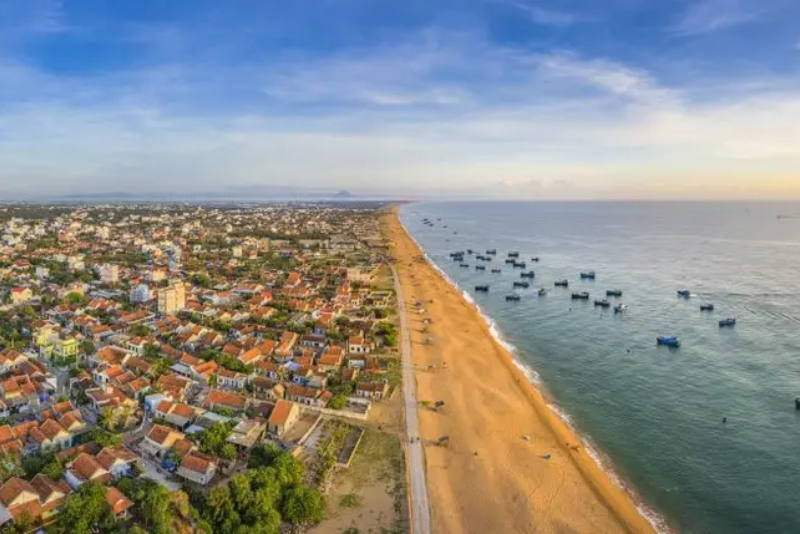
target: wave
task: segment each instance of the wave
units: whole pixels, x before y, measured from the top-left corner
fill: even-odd
[[[643,502],[631,489],[615,471],[610,459],[599,451],[590,436],[579,431],[576,427],[571,416],[552,400],[546,404],[572,431],[581,441],[586,452],[609,477],[612,482],[634,498],[634,503],[640,515],[646,519],[659,534],[668,534],[672,532],[663,517]],[[512,355],[512,361],[523,373],[530,382],[538,387],[544,386],[540,376],[536,371],[517,357],[517,347],[508,341],[492,317],[485,313],[469,292],[465,290],[438,265],[408,229],[398,214],[398,219],[406,234],[415,244],[429,264],[443,277],[445,281],[457,290],[468,303],[474,307],[489,327],[489,331],[493,338]]]

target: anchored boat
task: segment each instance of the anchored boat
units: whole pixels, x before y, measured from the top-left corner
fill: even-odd
[[[713,304],[703,304],[701,305],[700,306],[700,311],[710,312],[714,311],[715,308]]]
[[[607,290],[606,292],[606,296],[609,297],[618,297],[616,298],[622,297],[623,293],[624,292],[620,289],[615,289],[611,290]]]
[[[620,303],[614,307],[614,310],[615,314],[618,313],[624,313],[627,309],[627,305],[623,303]]]
[[[505,296],[506,301],[520,301],[521,299],[521,297],[519,295],[515,294],[510,294]]]
[[[481,270],[485,271],[485,266],[480,265],[476,265],[475,268],[477,270]]]
[[[677,291],[677,296],[680,298],[688,299],[691,297],[691,293],[689,290],[683,289]]]
[[[514,282],[513,283],[513,287],[516,288],[529,288],[530,284],[528,282],[516,281]]]
[[[568,280],[564,279],[562,280],[557,281],[553,284],[557,287],[567,287],[570,285],[569,284]]]
[[[597,307],[608,308],[610,307],[610,303],[607,299],[603,299],[601,300],[595,300],[594,302],[594,306]]]
[[[572,300],[588,300],[590,296],[588,292],[581,292],[577,293],[577,292],[571,295]]]
[[[475,291],[486,292],[490,291],[489,290],[489,285],[476,285],[475,287]]]
[[[736,322],[736,318],[727,318],[719,321],[719,327],[731,327],[735,326]]]
[[[501,269],[492,269],[491,272],[495,274],[498,274],[502,272]]]
[[[594,280],[596,278],[596,274],[595,271],[590,271],[586,272],[581,272],[580,277],[582,279]]]
[[[669,346],[670,347],[676,347],[674,348],[680,347],[681,343],[678,337],[670,336],[664,336],[662,335],[657,337],[657,345]]]
[[[520,273],[520,277],[523,278],[528,278],[532,279],[535,278],[535,272],[533,271],[527,271],[529,272],[524,272]]]
[[[538,295],[540,296],[544,296],[547,294],[547,290],[543,287],[540,287],[538,291]]]

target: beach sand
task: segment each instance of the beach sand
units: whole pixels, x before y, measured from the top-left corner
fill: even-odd
[[[433,533],[649,533],[655,530],[638,512],[630,496],[616,485],[582,447],[580,439],[547,405],[544,398],[513,362],[510,353],[495,341],[481,316],[425,259],[402,227],[395,211],[387,216],[387,226],[405,296],[419,401],[444,401],[444,406],[437,411],[420,406],[421,440],[428,443],[425,448],[427,482],[431,507]],[[451,443],[447,448],[435,445],[435,440],[448,435]],[[419,313],[413,303],[423,301],[425,313]],[[433,321],[423,333],[425,317]]]

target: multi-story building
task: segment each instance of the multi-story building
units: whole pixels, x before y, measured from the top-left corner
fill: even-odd
[[[158,312],[163,315],[174,315],[179,311],[185,308],[185,287],[182,281],[172,282],[167,288],[158,289]]]
[[[103,264],[98,269],[98,273],[102,282],[111,284],[119,282],[119,266],[112,264]]]
[[[132,304],[143,303],[149,302],[152,298],[152,295],[149,286],[145,284],[139,284],[131,290],[130,295],[130,301]]]

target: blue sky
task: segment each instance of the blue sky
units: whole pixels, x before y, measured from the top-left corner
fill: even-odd
[[[800,3],[795,0],[313,0],[272,1],[148,0],[0,0],[0,199],[45,194],[122,191],[196,193],[256,185],[345,188],[359,194],[425,197],[597,198],[800,198]]]

